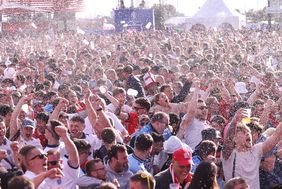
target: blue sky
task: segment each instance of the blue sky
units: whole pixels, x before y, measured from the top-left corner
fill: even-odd
[[[116,8],[117,2],[119,0],[84,0],[86,5],[85,12],[81,15],[84,16],[108,15],[108,17],[111,13],[111,9]],[[177,8],[179,12],[183,13],[187,16],[191,16],[195,14],[199,8],[203,5],[206,0],[163,0],[170,4],[172,4]],[[224,0],[228,7],[235,9],[239,9],[242,13],[246,10],[253,9],[258,10],[256,9],[261,9],[266,6],[267,6],[267,0]],[[159,2],[159,0],[145,0],[147,7]],[[130,4],[131,0],[124,0],[126,7],[130,6]],[[134,4],[137,5],[142,1],[140,0],[134,0]]]

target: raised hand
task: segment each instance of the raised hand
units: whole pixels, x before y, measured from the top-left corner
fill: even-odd
[[[195,78],[193,82],[192,87],[196,89],[200,89],[200,82],[199,78]]]
[[[84,92],[84,98],[85,100],[89,100],[92,93],[90,89],[88,87]]]
[[[20,149],[20,145],[18,141],[13,141],[10,145],[11,150],[15,153],[18,153]]]
[[[62,105],[68,105],[69,103],[69,102],[66,98],[60,97],[58,97],[59,100],[59,104]]]
[[[63,170],[61,170],[58,168],[53,168],[45,172],[45,177],[48,178],[46,177],[53,179],[58,178],[62,178],[64,175],[62,171]]]
[[[194,78],[196,78],[196,74],[191,72],[187,74],[187,79],[189,82],[193,82]]]
[[[240,122],[243,118],[245,118],[249,116],[247,110],[242,108],[238,110],[235,114],[233,118],[233,119],[235,122],[236,123]]]
[[[64,126],[56,126],[55,129],[54,129],[57,134],[61,137],[62,137],[62,138],[67,136],[67,128]]]

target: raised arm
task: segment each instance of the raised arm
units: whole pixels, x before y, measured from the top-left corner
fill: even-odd
[[[175,96],[172,100],[173,103],[177,103],[182,102],[184,101],[191,87],[192,83],[192,81],[188,80],[184,83],[184,85],[181,90],[179,94],[180,95]]]
[[[235,146],[234,143],[233,139],[235,135],[236,131],[236,127],[238,123],[243,119],[241,118],[247,117],[247,113],[245,109],[239,109],[236,113],[231,122],[230,121],[230,125],[227,131],[227,135],[226,135],[224,140],[223,145],[222,155],[225,160],[227,160],[230,156]]]
[[[59,117],[59,115],[62,109],[69,103],[67,99],[60,97],[58,97],[59,101],[59,103],[57,105],[54,109],[51,115],[50,116],[49,120],[58,119]]]
[[[263,154],[264,154],[272,150],[279,141],[281,140],[282,136],[282,123],[280,123],[276,128],[275,132],[269,137],[268,137],[266,141],[264,141],[262,145],[264,146],[262,146]]]
[[[15,108],[13,112],[12,113],[10,123],[10,139],[12,139],[15,135],[19,129],[18,122],[18,117],[21,110],[22,106],[30,100],[32,99],[33,95],[34,94],[30,94],[30,95],[25,96],[20,99]]]
[[[70,138],[68,134],[67,128],[64,126],[58,126],[56,127],[55,128],[55,132],[60,136],[62,141],[64,142],[66,151],[68,155],[68,162],[71,167],[75,168],[79,166],[79,158],[78,151],[74,143]]]
[[[270,99],[268,100],[267,101],[265,105],[265,107],[260,117],[259,122],[261,125],[265,127],[269,119],[269,115],[271,111],[271,110],[273,107],[274,102]]]
[[[45,74],[45,70],[44,72],[45,65],[43,61],[38,61],[37,65],[38,67],[39,74],[39,78],[38,79],[40,83],[43,83],[44,82]]]
[[[108,93],[108,92],[107,90],[104,94],[109,101],[116,107],[119,105],[119,101],[114,97]]]
[[[97,121],[97,115],[92,105],[90,98],[91,93],[90,89],[86,89],[84,97],[85,100],[86,110],[89,120],[92,126],[95,126]]]
[[[237,95],[236,96],[240,102],[241,100],[242,102],[242,98],[240,94],[235,90],[235,86],[234,83],[231,78],[228,78],[226,81],[226,86],[230,93],[231,94]]]
[[[231,101],[230,93],[229,92],[225,86],[226,85],[222,82],[224,81],[219,80],[217,82],[216,80],[217,87],[220,91],[222,96],[222,98],[226,103],[227,101],[227,103]]]
[[[191,123],[195,116],[197,104],[198,104],[198,96],[199,86],[199,82],[196,82],[196,87],[191,100],[188,107],[187,106],[187,111],[180,125],[179,130],[177,134],[177,137],[182,140],[184,136],[185,131],[188,126]]]
[[[247,101],[248,104],[253,105],[255,101],[257,98],[257,97],[261,92],[261,84],[257,84],[256,86],[256,90],[251,94]]]
[[[112,127],[112,125],[107,115],[105,114],[104,109],[105,109],[104,104],[102,101],[102,100],[98,95],[94,95],[93,98],[92,104],[97,116],[96,124],[91,126],[95,127],[93,128],[96,132],[96,130],[100,131],[104,128],[108,127]]]
[[[129,118],[129,114],[121,111],[122,107],[124,104],[125,103],[119,103],[119,104],[116,109],[115,112],[116,116],[121,120],[123,121],[127,121]]]

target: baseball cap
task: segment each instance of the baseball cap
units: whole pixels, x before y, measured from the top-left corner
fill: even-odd
[[[177,150],[173,153],[173,158],[171,158],[175,161],[180,165],[186,166],[187,165],[191,165],[193,164],[192,157],[192,153],[185,149],[185,148],[181,148]]]
[[[35,128],[35,122],[32,120],[28,118],[24,118],[26,119],[23,119],[21,127],[22,126],[23,128],[27,127],[30,127]]]
[[[201,131],[202,139],[203,140],[219,139],[221,138],[220,132],[218,131],[214,128],[209,128],[205,129]]]
[[[182,142],[177,136],[170,136],[172,137],[168,137],[170,138],[164,142],[164,152],[169,153],[167,154],[172,154],[177,150],[181,148],[184,148],[191,152],[193,151],[187,144]]]

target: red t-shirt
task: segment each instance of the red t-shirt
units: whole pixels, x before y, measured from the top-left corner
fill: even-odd
[[[279,120],[276,119],[273,113],[272,113],[270,114],[269,115],[269,119],[268,119],[272,126],[276,128],[279,124],[280,123]]]
[[[123,122],[123,123],[127,128],[127,130],[129,134],[130,135],[134,133],[135,133],[136,129],[137,129],[138,121],[138,114],[135,112],[132,112],[128,113],[128,115],[129,117],[127,121]]]
[[[38,127],[37,129],[36,127],[33,135],[34,138],[39,139],[41,144],[43,148],[47,146],[47,139],[46,139],[44,134],[42,134],[38,131]]]

